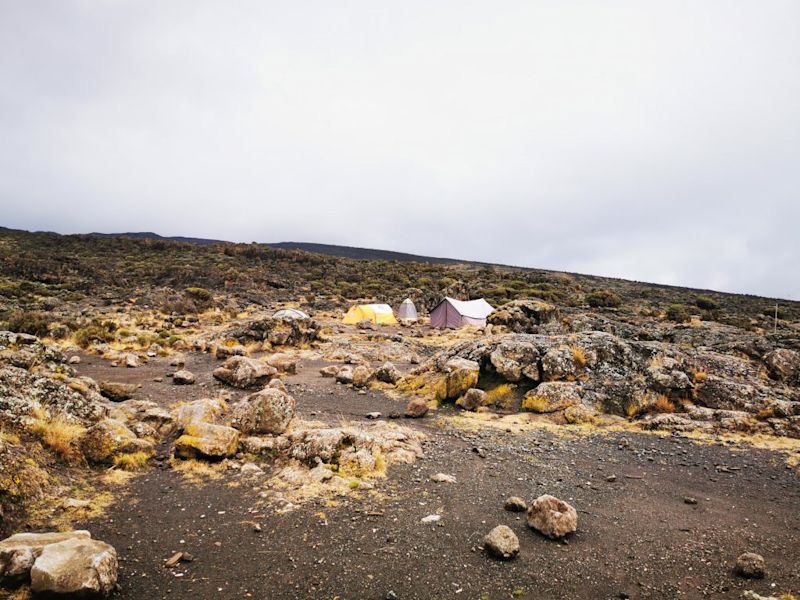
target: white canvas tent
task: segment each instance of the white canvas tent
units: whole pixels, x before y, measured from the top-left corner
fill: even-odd
[[[291,308],[283,309],[277,311],[273,314],[273,318],[294,319],[310,319],[309,315],[304,312],[300,310]]]
[[[415,306],[413,302],[410,298],[406,298],[401,304],[397,312],[397,318],[401,320],[415,320],[419,317]]]
[[[430,323],[433,328],[457,328],[468,325],[486,326],[486,317],[495,310],[483,299],[467,301],[462,301],[447,297],[430,312]]]

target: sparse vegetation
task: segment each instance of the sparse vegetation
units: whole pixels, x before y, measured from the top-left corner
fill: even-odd
[[[585,300],[590,307],[597,308],[615,308],[622,305],[622,300],[618,294],[609,290],[597,290],[586,295]]]
[[[656,397],[653,407],[653,410],[658,413],[673,413],[677,410],[674,404],[667,396],[659,393]]]
[[[703,310],[711,311],[718,310],[720,307],[719,303],[712,298],[708,296],[698,296],[695,301],[697,307]]]
[[[83,457],[77,444],[86,430],[81,426],[61,418],[50,419],[41,418],[30,426],[30,432],[39,437],[46,447],[52,451],[63,460],[70,463],[80,461]]]
[[[143,452],[135,452],[133,453],[127,453],[114,456],[113,461],[113,465],[127,471],[134,471],[143,469],[150,458],[150,454]]]
[[[671,321],[680,323],[688,321],[690,317],[690,314],[685,305],[679,304],[673,304],[668,306],[666,310],[666,318]]]

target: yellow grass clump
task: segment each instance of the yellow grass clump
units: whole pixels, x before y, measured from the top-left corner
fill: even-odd
[[[571,349],[573,361],[578,368],[582,369],[586,367],[588,361],[586,353],[584,349],[574,345]]]
[[[150,458],[151,455],[147,452],[139,451],[140,452],[126,453],[114,456],[113,461],[114,466],[127,471],[131,471],[142,470]]]
[[[664,394],[658,394],[654,403],[653,408],[654,411],[660,413],[674,413],[676,410],[674,403],[667,398]]]
[[[30,426],[30,431],[42,441],[44,445],[66,462],[73,462],[83,458],[77,443],[85,432],[85,428],[78,424],[70,422],[62,418],[53,419],[39,419]]]

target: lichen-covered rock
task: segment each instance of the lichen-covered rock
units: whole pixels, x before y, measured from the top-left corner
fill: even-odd
[[[367,387],[372,379],[373,373],[371,369],[363,365],[358,365],[353,371],[353,380],[352,382],[354,387],[361,388]]]
[[[295,412],[295,399],[286,392],[273,388],[265,388],[259,392],[252,394],[233,406],[231,421],[232,426],[245,434],[280,434],[285,431]]]
[[[445,364],[446,382],[446,394],[445,398],[454,400],[461,396],[469,389],[477,386],[480,370],[480,365],[476,362],[464,359],[454,359],[449,361]]]
[[[524,379],[534,381],[540,381],[541,376],[538,362],[539,358],[539,351],[533,344],[509,340],[498,345],[489,356],[490,361],[496,372],[511,382],[518,382]]]
[[[226,401],[222,398],[210,399],[206,398],[179,405],[178,407],[175,421],[178,427],[184,428],[193,423],[214,423],[226,412],[228,405]]]
[[[390,362],[386,362],[375,371],[375,378],[379,381],[390,384],[395,384],[400,378],[400,373],[393,363]]]
[[[348,384],[353,383],[354,373],[352,367],[346,366],[338,369],[335,376],[336,382],[347,385]]]
[[[335,378],[340,368],[335,365],[330,365],[320,369],[320,376],[328,378]]]
[[[522,401],[522,408],[528,411],[540,413],[552,413],[580,403],[580,397],[577,384],[573,382],[544,382],[539,385],[525,394]]]
[[[224,336],[228,339],[235,339],[244,343],[253,341],[266,342],[272,347],[281,346],[304,346],[312,343],[318,339],[320,328],[319,324],[313,319],[274,318],[270,316],[253,319],[242,325],[238,325],[225,332]]]
[[[545,353],[541,360],[541,368],[544,381],[554,381],[571,380],[575,378],[577,374],[578,368],[576,364],[573,349],[566,345],[562,345],[557,347],[551,348]]]
[[[181,369],[173,374],[173,382],[177,385],[190,385],[195,383],[195,375],[191,372],[185,369]]]
[[[553,496],[545,494],[539,497],[530,504],[527,515],[527,522],[528,526],[538,531],[547,537],[554,539],[558,539],[577,530],[577,512],[571,505]]]
[[[194,458],[200,456],[212,458],[223,458],[232,456],[237,452],[240,436],[239,430],[231,427],[199,422],[193,422],[184,428],[184,433],[175,441],[175,455],[184,458]]]
[[[155,450],[153,443],[147,440],[140,439],[123,423],[114,419],[103,419],[86,430],[80,441],[81,451],[88,460],[95,463],[110,463],[115,456],[123,453],[142,452],[151,453]]]
[[[556,307],[540,300],[534,299],[523,299],[509,302],[501,306],[488,317],[487,321],[493,325],[501,325],[516,333],[538,333],[542,325],[555,322],[558,317],[558,311]]]
[[[108,411],[101,397],[92,389],[78,380],[55,378],[44,374],[31,372],[18,367],[0,365],[0,419],[8,423],[23,425],[30,425],[43,410],[52,417],[62,417],[73,422],[90,423],[104,417]]]
[[[236,344],[232,345],[224,344],[219,344],[214,347],[213,352],[216,359],[223,359],[235,356],[245,356],[246,352],[246,348],[244,346]]]
[[[17,582],[23,579],[27,579],[35,561],[46,546],[52,544],[72,539],[87,539],[91,537],[89,532],[84,530],[77,530],[68,532],[34,533],[19,533],[0,541],[0,584],[8,581]]]
[[[408,402],[404,413],[407,418],[421,418],[425,416],[429,409],[429,405],[425,400],[418,398],[411,400]]]
[[[275,353],[267,359],[267,364],[275,368],[279,372],[290,374],[296,374],[299,362],[298,358],[288,353]]]
[[[763,578],[766,573],[766,564],[762,555],[750,552],[742,553],[737,559],[736,564],[736,572],[740,575],[747,578]]]
[[[770,376],[780,381],[784,381],[792,385],[800,385],[800,352],[782,348],[777,348],[764,356],[764,362],[769,370]]]
[[[476,388],[469,388],[463,396],[456,401],[456,405],[466,410],[475,411],[478,407],[485,406],[486,402],[486,392]]]
[[[484,544],[488,552],[494,557],[506,560],[515,557],[519,552],[519,539],[509,527],[505,525],[498,525],[489,532],[484,538]]]
[[[100,392],[103,396],[115,402],[121,402],[133,398],[140,386],[138,384],[115,382],[100,382],[99,384]]]
[[[213,376],[219,380],[224,382],[234,387],[244,389],[264,386],[277,372],[277,369],[258,360],[241,356],[234,356],[229,358],[219,367],[213,371]]]
[[[35,561],[31,570],[31,589],[37,593],[46,593],[59,595],[108,597],[116,586],[118,565],[116,551],[112,546],[98,540],[74,538],[47,545]]]

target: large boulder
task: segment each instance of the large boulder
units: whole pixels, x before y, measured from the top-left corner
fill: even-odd
[[[234,356],[229,358],[219,367],[213,371],[213,376],[219,380],[224,382],[234,387],[244,389],[263,386],[277,373],[277,369],[260,361],[251,358],[240,356]]]
[[[175,455],[184,458],[194,458],[199,456],[211,458],[220,458],[231,457],[237,452],[240,436],[239,431],[231,427],[199,422],[193,422],[184,428],[184,433],[175,441]]]
[[[553,496],[545,494],[539,497],[530,504],[527,515],[527,525],[553,540],[561,538],[577,530],[577,512],[571,505]]]
[[[573,349],[565,345],[550,348],[541,359],[542,373],[544,381],[550,381],[569,380],[574,379],[577,373],[577,366],[575,360]]]
[[[206,398],[179,405],[177,409],[176,424],[182,429],[193,423],[215,423],[219,418],[227,409],[227,402],[221,398],[210,399]]]
[[[523,378],[533,381],[539,381],[541,377],[538,362],[540,352],[533,344],[511,339],[500,343],[491,353],[489,357],[491,364],[502,377],[511,382],[520,382]]]
[[[573,382],[544,382],[539,385],[525,394],[522,401],[522,408],[525,410],[540,413],[550,413],[565,409],[580,402],[580,396],[578,392],[578,385]]]
[[[105,397],[114,402],[121,402],[133,398],[136,392],[140,386],[138,384],[115,382],[100,382],[99,385],[100,393]]]
[[[61,595],[108,597],[115,588],[117,578],[117,554],[113,546],[97,540],[73,538],[47,545],[35,561],[31,570],[31,588],[34,592]]]
[[[800,352],[782,348],[777,348],[764,356],[764,361],[767,366],[771,377],[780,381],[784,381],[792,385],[796,385],[800,383]]]
[[[502,325],[517,333],[538,333],[541,325],[552,323],[558,318],[558,310],[552,305],[537,299],[513,300],[501,306],[486,319],[491,325]]]
[[[48,545],[74,539],[88,539],[92,536],[85,529],[67,532],[35,533],[18,533],[0,542],[0,583],[8,581],[13,582],[27,579],[34,562]]]
[[[258,392],[250,395],[234,406],[232,410],[232,426],[247,435],[254,434],[271,434],[278,435],[285,431],[295,412],[295,401],[293,397],[284,391],[274,388],[266,388]]]
[[[480,367],[477,362],[460,358],[449,360],[445,365],[446,381],[446,399],[456,399],[464,394],[469,389],[477,386],[480,371]]]
[[[94,463],[110,463],[114,457],[124,453],[143,452],[152,453],[154,449],[153,443],[139,438],[123,423],[119,420],[107,418],[100,421],[88,428],[82,437],[80,445],[82,452],[87,459]]]

